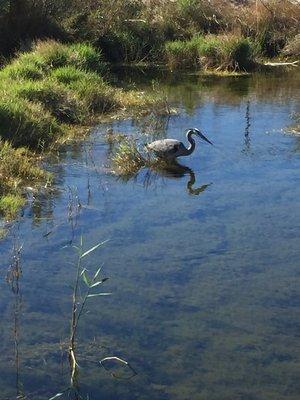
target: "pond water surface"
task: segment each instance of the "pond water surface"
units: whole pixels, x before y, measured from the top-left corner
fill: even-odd
[[[148,90],[162,90],[178,114],[169,116],[153,113],[138,118],[112,122],[95,128],[85,142],[68,145],[49,161],[49,169],[55,173],[55,184],[51,191],[32,195],[23,214],[0,244],[1,263],[0,276],[0,308],[1,314],[0,339],[0,400],[25,399],[43,400],[67,389],[70,378],[68,364],[63,349],[69,334],[71,307],[71,287],[74,283],[76,254],[71,244],[78,244],[82,235],[85,249],[107,239],[107,243],[85,258],[85,265],[91,272],[104,263],[103,276],[110,278],[102,287],[113,295],[91,299],[81,320],[78,333],[79,387],[83,399],[140,400],[297,400],[300,394],[300,138],[285,133],[285,129],[293,124],[293,114],[299,111],[299,73],[217,78],[210,77],[155,75],[148,71],[137,76],[123,74],[124,84]],[[171,137],[184,140],[184,130],[190,127],[198,127],[215,143],[213,147],[198,141],[194,155],[180,160],[184,167],[174,173],[155,173],[144,169],[132,179],[126,181],[106,172],[111,148],[103,134],[108,127],[128,135],[136,135],[141,144],[158,138]],[[117,356],[128,361],[138,374],[131,379],[114,379],[97,361],[108,356]],[[13,244],[22,246],[19,268],[10,267]]]

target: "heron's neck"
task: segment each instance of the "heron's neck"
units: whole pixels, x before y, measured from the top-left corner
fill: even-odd
[[[194,151],[195,147],[195,142],[193,138],[192,137],[193,132],[189,132],[187,135],[187,140],[189,141],[190,145],[187,150],[188,152],[188,154],[190,154]]]

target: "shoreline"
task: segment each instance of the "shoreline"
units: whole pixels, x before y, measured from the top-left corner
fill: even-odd
[[[19,211],[24,205],[26,201],[26,193],[24,196],[24,188],[31,185],[36,191],[47,183],[51,178],[49,174],[40,165],[53,151],[57,151],[61,145],[76,140],[84,140],[95,125],[118,119],[125,119],[133,116],[137,116],[141,113],[150,112],[154,110],[166,113],[170,112],[167,102],[162,99],[158,94],[154,92],[150,95],[134,90],[125,90],[124,87],[118,88],[106,83],[104,89],[113,93],[117,106],[112,106],[110,110],[92,111],[85,114],[84,119],[85,123],[78,121],[74,124],[61,124],[61,130],[57,136],[41,151],[37,148],[32,151],[26,149],[27,162],[33,164],[36,170],[23,181],[18,182],[17,188],[12,189],[0,190],[0,211],[4,220],[10,221],[16,218]],[[260,68],[250,72],[242,71],[221,71],[217,69],[194,70],[188,69],[170,71],[166,65],[149,63],[122,63],[110,65],[111,71],[126,68],[130,70],[139,69],[153,69],[159,71],[163,71],[173,74],[179,73],[190,74],[199,76],[224,77],[239,77],[252,75],[254,73],[267,72],[271,72],[280,68],[284,68],[291,69],[300,65],[296,62],[289,62],[285,61],[281,64],[278,60],[274,66],[261,63],[256,63]],[[100,82],[101,75],[95,75],[91,76],[97,78],[99,83],[93,81],[89,82],[93,90],[97,90],[103,81]],[[19,57],[0,71],[0,74],[6,73],[6,68],[11,69],[14,64],[18,63]],[[17,159],[17,153],[20,149],[17,145],[15,148],[11,147],[10,151],[13,158]],[[48,45],[61,46],[65,50],[67,46],[47,41]],[[53,96],[55,92],[50,85],[47,95]],[[23,57],[28,57],[35,52],[23,53]],[[21,77],[20,86],[28,82]],[[43,82],[30,80],[30,85]],[[0,144],[3,148],[5,141],[1,139]],[[1,165],[2,159],[0,159],[0,176],[1,174]],[[48,76],[41,79],[49,80]],[[57,106],[58,108],[62,105],[58,102]],[[21,180],[17,175],[16,179]],[[70,88],[66,84],[67,90]],[[58,86],[53,86],[55,90]],[[21,151],[26,151],[21,147]],[[44,86],[41,86],[41,92]],[[5,200],[3,204],[3,197]]]

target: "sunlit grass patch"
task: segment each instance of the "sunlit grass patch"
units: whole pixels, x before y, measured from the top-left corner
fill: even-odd
[[[63,130],[54,117],[40,104],[31,102],[16,96],[9,96],[0,98],[0,137],[8,140],[15,146],[28,146],[34,148],[47,145],[54,140],[58,135],[62,134]]]
[[[20,54],[17,59],[3,69],[0,73],[0,136],[10,141],[15,146],[21,146],[26,145],[33,148],[46,146],[56,140],[66,131],[62,123],[75,124],[83,124],[95,112],[107,112],[119,106],[119,102],[114,96],[114,91],[96,71],[101,71],[101,54],[90,45],[76,44],[69,46],[50,40],[44,42],[38,42],[32,52]]]
[[[100,74],[106,70],[106,64],[104,63],[102,55],[100,51],[89,44],[80,43],[68,45],[52,40],[38,41],[31,54],[34,60],[38,56],[45,68],[52,69],[67,66],[71,66],[87,71],[92,71]]]
[[[52,40],[45,41],[38,41],[33,50],[33,56],[37,54],[39,55],[46,65],[52,68],[60,67],[61,66],[66,65],[69,59],[70,53],[68,46],[56,41]]]
[[[86,71],[72,65],[68,65],[62,67],[56,68],[51,71],[51,76],[61,83],[67,85],[72,85],[80,81],[92,82],[96,85],[104,85],[103,77],[94,72]]]
[[[44,78],[55,69],[62,67],[73,67],[73,70],[80,69],[78,70],[89,72],[95,72],[97,77],[98,75],[105,71],[106,67],[102,59],[100,51],[87,44],[79,44],[67,45],[51,40],[37,42],[32,51],[28,53],[22,53],[10,64],[1,71],[1,77],[9,77],[15,79],[40,79]]]
[[[69,46],[70,58],[69,63],[77,68],[82,69],[88,71],[93,71],[101,75],[102,73],[106,72],[107,68],[106,64],[104,63],[102,55],[99,49],[95,49],[94,47],[89,44],[85,43],[77,43]]]
[[[145,109],[154,107],[158,109],[166,108],[166,104],[164,100],[160,94],[154,91],[148,93],[135,90],[116,89],[114,93],[114,97],[121,107],[126,108],[141,109],[141,108]]]
[[[44,72],[42,68],[38,65],[31,61],[25,63],[20,60],[16,60],[11,64],[5,67],[0,73],[0,79],[10,78],[13,79],[30,79],[34,80],[38,79],[42,79],[44,75]]]
[[[107,112],[118,106],[118,100],[114,97],[115,90],[110,87],[109,85],[104,82],[102,77],[93,72],[88,72],[71,66],[67,66],[56,69],[52,72],[52,77],[62,84],[66,85],[70,89],[74,91],[85,104],[89,111],[94,112]]]
[[[78,96],[71,90],[53,80],[44,80],[42,81],[27,81],[22,84],[17,86],[16,91],[19,97],[26,99],[32,102],[37,102],[43,105],[45,109],[49,111],[55,118],[62,122],[69,123],[80,123],[89,114],[84,102],[80,100]]]
[[[9,194],[0,198],[0,214],[5,215],[5,217],[9,219],[14,218],[21,207],[25,204],[25,200],[21,195],[15,194]]]
[[[115,90],[109,86],[104,84],[96,84],[90,80],[81,80],[71,85],[71,87],[85,103],[90,112],[98,112],[102,113],[107,112],[119,107],[119,101],[115,97]]]

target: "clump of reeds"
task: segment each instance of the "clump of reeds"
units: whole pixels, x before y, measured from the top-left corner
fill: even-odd
[[[25,199],[23,195],[23,187],[26,185],[40,182],[45,184],[47,182],[51,179],[51,175],[40,168],[38,161],[34,154],[27,149],[23,148],[14,149],[8,142],[0,140],[0,213],[7,218],[13,218],[16,214],[19,208],[23,206]]]
[[[107,241],[104,241],[95,245],[87,250],[83,250],[83,240],[81,236],[80,246],[74,246],[78,254],[76,265],[76,276],[73,289],[72,300],[71,325],[70,328],[69,351],[68,351],[71,373],[70,389],[77,387],[77,383],[78,365],[76,355],[76,347],[77,331],[79,323],[84,312],[88,301],[92,298],[110,295],[111,293],[99,292],[100,286],[109,278],[100,278],[100,273],[103,267],[100,267],[91,275],[87,269],[82,265],[85,258],[96,250]]]
[[[146,159],[138,148],[134,140],[132,139],[124,139],[118,146],[113,155],[111,159],[112,163],[113,171],[118,175],[124,177],[131,177],[135,175],[139,170],[147,164],[147,160]]]

